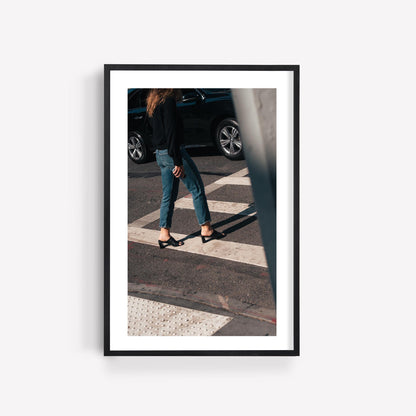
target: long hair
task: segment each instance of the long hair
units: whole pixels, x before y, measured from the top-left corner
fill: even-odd
[[[152,117],[157,105],[161,104],[165,101],[167,97],[172,96],[178,100],[182,98],[181,90],[170,88],[172,89],[152,89],[148,95],[146,101],[148,117]]]

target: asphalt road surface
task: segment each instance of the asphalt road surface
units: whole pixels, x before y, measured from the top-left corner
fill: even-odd
[[[217,326],[213,325],[211,335],[275,335],[275,307],[248,172],[245,161],[230,161],[213,149],[201,148],[187,150],[198,167],[205,185],[213,226],[226,234],[226,238],[202,244],[199,234],[199,227],[192,205],[192,199],[184,185],[180,184],[171,232],[174,237],[184,241],[184,246],[160,250],[157,244],[159,229],[159,210],[162,193],[160,170],[155,160],[139,165],[129,160],[128,167],[128,220],[129,224],[128,261],[129,294],[134,308],[156,308],[160,311],[159,306],[170,305],[164,312],[170,320],[179,311],[207,314],[195,319],[224,318]],[[134,335],[145,335],[142,328],[136,328]],[[196,328],[192,335],[206,335]],[[148,314],[161,313],[151,309]],[[165,335],[163,331],[152,335]]]

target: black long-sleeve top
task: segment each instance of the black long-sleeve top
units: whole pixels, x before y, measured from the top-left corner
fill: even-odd
[[[176,166],[182,165],[182,158],[180,150],[180,145],[183,144],[183,135],[184,131],[183,122],[176,108],[176,101],[173,96],[169,96],[163,103],[157,105],[154,111],[153,116],[149,118],[153,131],[152,141],[155,148],[160,150],[164,149],[168,149],[168,153],[173,159]]]

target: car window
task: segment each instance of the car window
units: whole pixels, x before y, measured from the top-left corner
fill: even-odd
[[[140,99],[140,107],[146,107],[146,100],[150,90],[148,89],[141,89],[140,93],[139,91]]]
[[[182,92],[183,96],[189,97],[193,97],[198,95],[198,94],[195,89],[182,89]]]
[[[129,94],[128,104],[128,108],[131,109],[137,108],[140,107],[140,97],[139,90],[135,90]]]
[[[147,106],[146,105],[146,99],[149,92],[149,89],[137,89],[129,94],[129,100],[128,105],[129,109],[133,109],[143,107]]]

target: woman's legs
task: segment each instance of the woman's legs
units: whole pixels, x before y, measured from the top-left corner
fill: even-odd
[[[175,178],[169,168],[162,167],[161,171],[163,194],[161,202],[160,211],[160,227],[169,229],[171,227],[172,219],[174,208],[174,204],[178,195],[179,179]]]
[[[161,171],[163,194],[160,209],[160,226],[161,230],[159,239],[166,242],[170,237],[170,231],[174,209],[174,204],[177,198],[179,185],[179,179],[174,177],[172,170],[174,167],[173,159],[168,155],[166,150],[156,151],[156,159]],[[211,236],[214,231],[211,225],[211,218],[208,206],[203,182],[197,167],[184,148],[182,146],[181,150],[185,176],[182,180],[185,185],[192,196],[195,212],[198,222],[201,227],[201,236]]]
[[[162,151],[157,151],[156,156],[157,162],[161,170],[162,185],[163,193],[160,209],[160,230],[161,228],[159,239],[161,241],[167,241],[170,237],[170,231],[174,209],[174,204],[177,198],[179,185],[179,179],[175,178],[173,174],[169,156]]]
[[[192,196],[196,216],[200,226],[210,227],[211,218],[208,206],[203,182],[197,167],[184,148],[181,149],[183,164],[185,172],[185,176],[182,180],[185,185]]]
[[[214,231],[211,225],[211,218],[207,202],[204,185],[197,167],[184,148],[181,149],[184,168],[186,177],[182,179],[184,184],[190,192],[193,198],[194,207],[198,222],[201,227],[201,236],[209,236],[213,235]],[[225,234],[219,233],[223,236]]]

